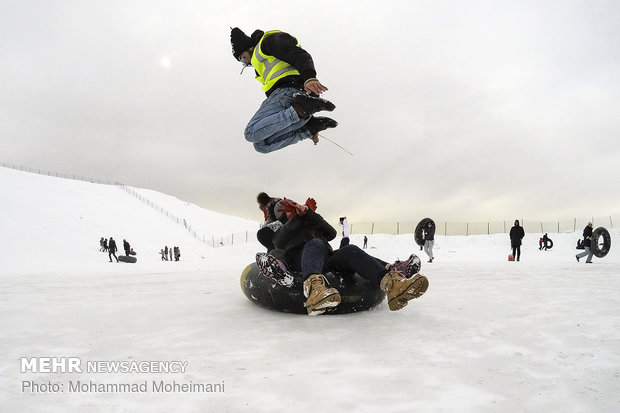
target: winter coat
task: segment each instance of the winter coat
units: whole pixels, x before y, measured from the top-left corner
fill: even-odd
[[[110,238],[109,245],[109,252],[111,253],[115,253],[117,250],[117,248],[115,240],[111,239]]]
[[[261,210],[263,211],[264,215],[265,225],[266,225],[277,220],[275,212],[275,207],[278,202],[282,200],[279,198],[272,197],[269,203],[265,206],[261,206]]]
[[[427,241],[434,241],[435,227],[434,223],[433,225],[432,223],[430,227],[428,226],[424,228],[424,240]]]
[[[301,255],[304,247],[307,242],[313,239],[320,239],[324,241],[327,247],[329,255],[334,252],[328,242],[334,239],[337,235],[337,231],[317,213],[309,208],[303,216],[296,215],[288,221],[274,234],[273,241],[275,247],[285,252],[285,261],[295,269],[301,270]]]
[[[126,241],[124,241],[123,244],[124,249],[127,253],[130,249],[130,244]]]
[[[341,231],[342,229],[341,234],[343,238],[348,238],[350,235],[350,225],[345,217],[340,223]]]
[[[286,76],[280,80],[266,92],[267,97],[276,89],[284,87],[295,87],[301,90],[305,81],[316,77],[316,72],[311,55],[306,51],[297,45],[297,40],[289,34],[284,32],[277,32],[267,36],[262,40],[261,47],[262,52],[266,55],[271,56],[288,63],[298,70],[301,75],[292,75]],[[258,72],[255,72],[258,77]]]
[[[520,246],[522,243],[522,239],[525,235],[524,228],[517,224],[511,228],[509,235],[510,237],[512,247],[513,246]]]
[[[583,231],[584,244],[582,245],[585,247],[590,247],[591,243],[591,237],[593,234],[593,230],[591,226],[586,226]]]

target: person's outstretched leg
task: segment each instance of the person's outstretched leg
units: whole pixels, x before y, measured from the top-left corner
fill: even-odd
[[[364,251],[353,245],[348,245],[334,252],[334,254],[327,259],[325,264],[330,270],[342,272],[354,272],[371,282],[375,282],[387,293],[389,309],[393,311],[402,309],[412,299],[418,298],[425,293],[429,285],[428,280],[425,276],[418,274],[408,278],[400,271],[398,265],[392,265],[389,271],[385,268],[385,263],[369,255]]]
[[[283,88],[275,91],[266,99],[247,125],[244,133],[246,140],[253,143],[256,150],[262,153],[270,152],[311,137],[311,133],[303,127],[308,121],[308,119],[302,119],[292,106],[294,100],[293,94],[299,91],[294,88]]]
[[[326,279],[324,275],[324,266],[328,251],[326,243],[318,239],[312,239],[306,243],[302,252],[302,259],[301,264],[304,281],[304,294],[307,299],[306,303],[307,309],[309,315],[316,315],[324,313],[329,308],[337,307],[341,301],[341,297],[338,291],[334,288],[328,288]]]

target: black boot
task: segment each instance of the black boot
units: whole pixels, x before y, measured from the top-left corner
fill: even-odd
[[[335,128],[338,124],[338,122],[330,118],[326,117],[312,117],[304,126],[313,136],[318,133],[329,128]]]
[[[301,118],[306,119],[316,112],[323,111],[332,111],[336,108],[334,104],[324,99],[317,97],[311,97],[305,94],[301,93],[294,94],[294,99],[293,108]]]

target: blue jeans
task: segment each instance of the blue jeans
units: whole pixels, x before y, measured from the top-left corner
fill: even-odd
[[[293,94],[301,92],[299,89],[292,87],[286,87],[275,90],[261,105],[246,127],[244,134],[246,140],[253,143],[255,150],[261,153],[267,153],[278,150],[312,136],[310,132],[302,127],[307,123],[308,119],[302,119],[292,107],[293,101]]]
[[[379,284],[384,275],[389,271],[385,268],[386,262],[378,259],[371,256],[355,245],[347,245],[337,250],[329,257],[326,242],[318,239],[312,239],[305,244],[302,254],[301,268],[304,281],[312,274],[323,274],[327,271],[331,271],[345,273],[356,273],[370,282]]]
[[[577,254],[577,258],[581,258],[585,256],[588,256],[586,262],[589,263],[592,261],[593,253],[590,248],[586,246],[584,249],[584,252]]]

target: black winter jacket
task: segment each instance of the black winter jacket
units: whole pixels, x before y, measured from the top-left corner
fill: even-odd
[[[296,46],[298,42],[294,37],[287,33],[283,32],[278,32],[268,36],[263,40],[261,48],[264,54],[273,56],[292,65],[300,72],[300,75],[293,75],[287,76],[279,80],[266,94],[268,97],[275,89],[283,87],[295,87],[303,90],[303,85],[306,80],[316,77],[316,72],[311,55],[306,51],[300,47]]]
[[[427,241],[434,241],[435,227],[435,225],[431,225],[429,228],[428,226],[424,228],[424,240]]]
[[[325,242],[330,255],[333,251],[328,243],[336,237],[337,231],[317,213],[311,209],[308,209],[303,217],[296,215],[291,219],[280,229],[275,234],[273,238],[273,244],[277,248],[285,251],[285,261],[295,270],[301,270],[301,255],[305,243],[315,238],[323,240]]]
[[[593,230],[591,226],[586,226],[583,231],[583,235],[584,241],[586,244],[585,245],[589,246],[591,241],[590,239],[593,233]]]
[[[516,225],[511,228],[510,233],[511,244],[515,246],[518,246],[522,244],[522,239],[525,235],[524,228],[518,225]]]

